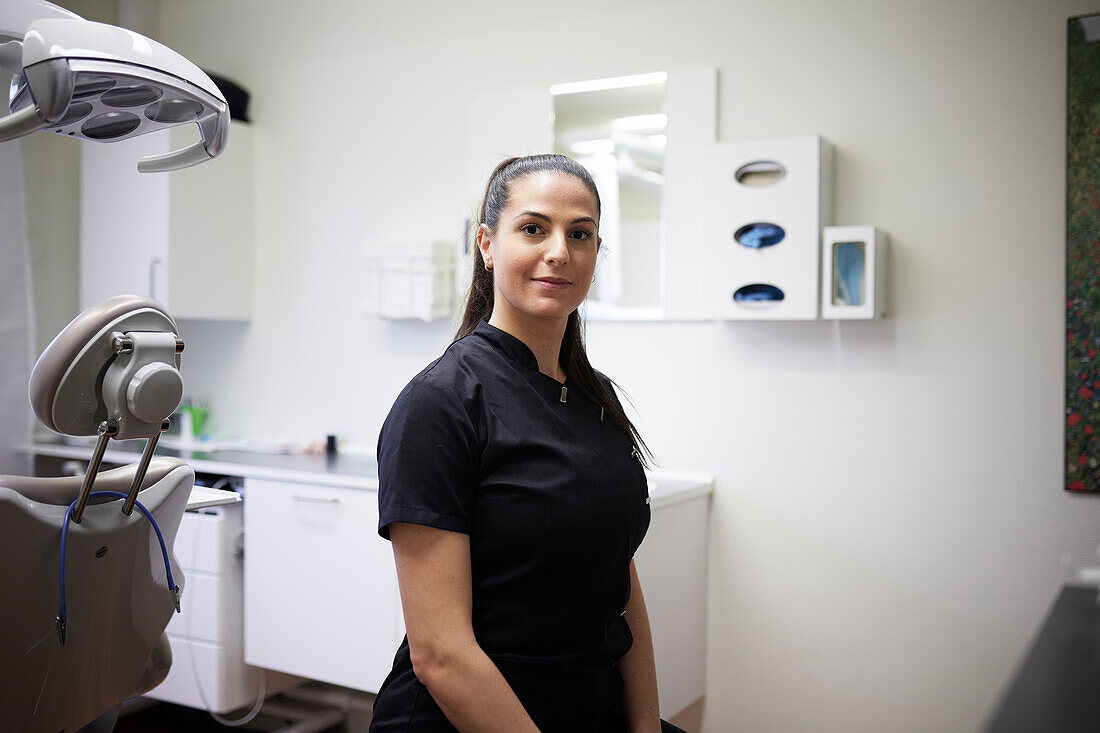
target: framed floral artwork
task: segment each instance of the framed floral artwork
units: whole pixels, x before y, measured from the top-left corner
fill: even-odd
[[[1066,179],[1066,264],[1065,491],[1100,494],[1100,14],[1069,18],[1067,49]]]

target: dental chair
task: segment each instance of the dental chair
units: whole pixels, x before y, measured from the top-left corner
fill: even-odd
[[[62,435],[99,437],[84,477],[44,478],[0,477],[0,731],[108,731],[112,729],[123,700],[151,690],[166,677],[172,660],[165,628],[173,612],[178,612],[183,573],[171,550],[195,478],[192,469],[179,460],[152,457],[160,434],[182,397],[183,386],[178,367],[183,346],[175,322],[157,302],[141,296],[115,296],[81,313],[56,337],[39,358],[31,374],[29,396],[35,414],[47,428]],[[98,472],[109,440],[148,439],[138,464]]]
[[[0,478],[0,731],[111,731],[123,700],[152,689],[166,677],[172,656],[164,631],[174,609],[177,613],[183,575],[171,551],[195,473],[181,461],[153,457],[158,438],[183,395],[178,359],[183,347],[174,321],[157,302],[138,296],[117,296],[85,311],[70,323],[41,355],[31,375],[29,396],[35,414],[51,431],[70,436],[99,436],[84,478]],[[230,117],[225,98],[209,76],[178,53],[133,31],[88,21],[45,0],[0,0],[0,69],[12,73],[6,115],[0,116],[0,143],[40,131],[96,142],[113,142],[183,124],[197,124],[201,139],[188,147],[138,161],[138,169],[147,174],[174,170],[213,160],[227,145]],[[138,464],[98,473],[109,440],[147,439]]]

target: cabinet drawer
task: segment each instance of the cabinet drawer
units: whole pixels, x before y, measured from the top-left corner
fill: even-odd
[[[193,570],[218,575],[224,575],[239,571],[239,561],[234,554],[234,547],[242,522],[240,504],[219,507],[213,507],[184,513],[176,538],[173,551],[177,560],[186,572]]]
[[[224,578],[188,571],[181,599],[181,610],[170,619],[166,631],[175,636],[218,643],[229,638],[231,634],[240,634],[242,609],[241,592],[238,579],[236,587],[227,587],[228,581]]]
[[[245,482],[244,515],[246,544],[245,563],[245,659],[246,663],[375,693],[390,669],[398,641],[394,635],[399,611],[393,555],[389,543],[377,536],[377,494],[373,491],[311,486],[302,484],[249,479]]]
[[[163,682],[145,695],[150,698],[205,710],[204,697],[213,712],[225,713],[240,707],[253,704],[259,689],[259,669],[242,665],[240,644],[214,644],[181,638],[169,635],[173,658],[169,673]],[[268,676],[267,695],[282,688],[282,678],[273,680]],[[198,685],[202,686],[201,695]]]

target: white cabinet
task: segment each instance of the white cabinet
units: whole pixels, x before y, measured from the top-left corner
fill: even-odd
[[[391,545],[377,535],[377,492],[368,490],[340,488],[249,478],[244,485],[245,557],[245,617],[244,650],[246,663],[369,692],[376,692],[388,673],[404,630]]]
[[[253,259],[253,132],[247,123],[233,122],[226,150],[215,160],[171,173],[137,173],[138,159],[182,147],[197,139],[197,128],[190,124],[112,144],[84,143],[81,149],[81,309],[110,296],[127,293],[151,296],[166,306],[175,318],[246,320],[251,317]]]
[[[651,484],[652,506],[651,523],[645,539],[635,555],[635,564],[642,587],[650,622],[658,682],[660,708],[665,717],[675,716],[702,697],[706,690],[706,632],[708,531],[710,520],[710,487],[676,490],[675,482],[659,479]]]

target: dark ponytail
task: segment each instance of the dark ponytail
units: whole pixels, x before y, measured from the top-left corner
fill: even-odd
[[[536,172],[549,171],[572,175],[581,181],[596,197],[598,219],[600,212],[600,197],[596,186],[588,170],[567,156],[546,154],[508,158],[496,166],[491,175],[471,228],[475,229],[484,223],[492,233],[496,231],[501,212],[507,206],[511,182]],[[636,451],[646,467],[652,467],[653,456],[635,427],[598,377],[586,355],[584,325],[575,309],[568,317],[560,352],[560,364],[584,397],[604,408],[610,419],[630,436]],[[454,340],[472,333],[478,324],[490,318],[494,304],[493,272],[486,270],[480,249],[475,247],[472,277],[461,322]]]

